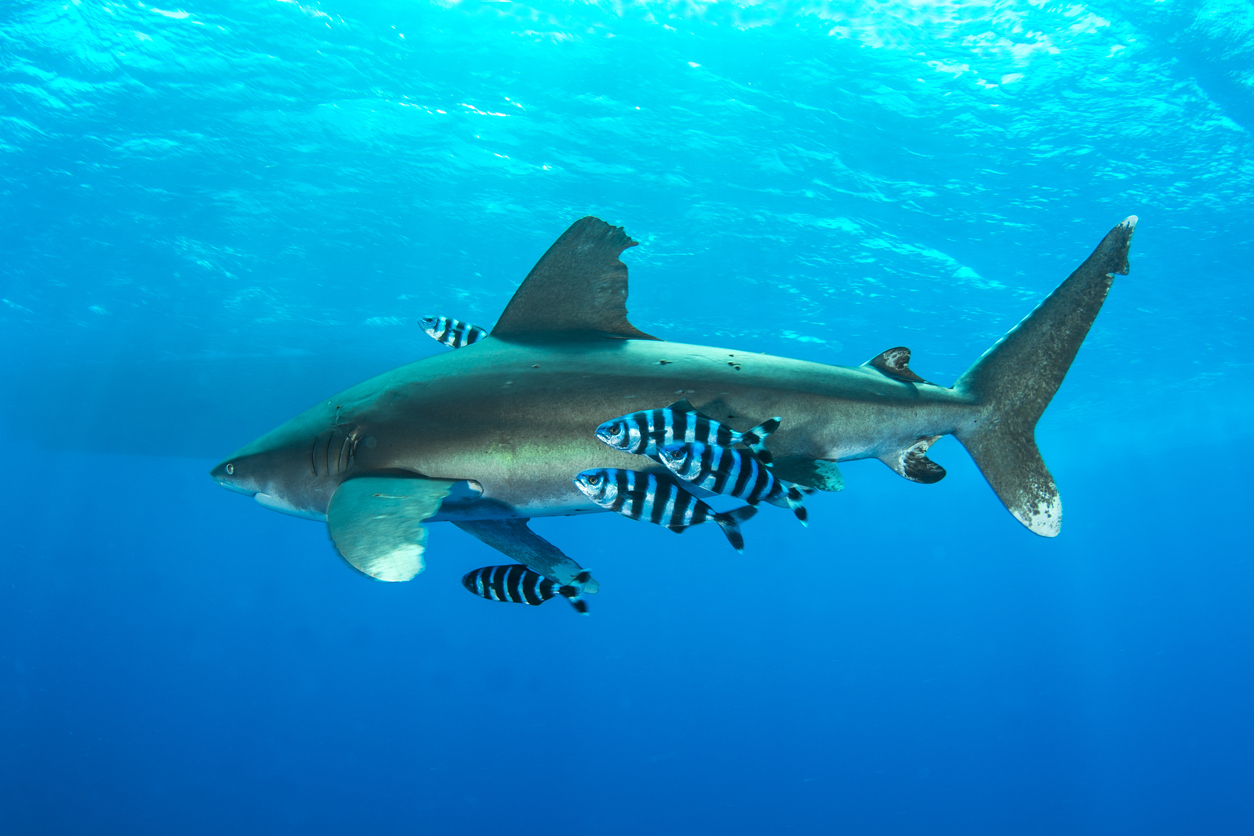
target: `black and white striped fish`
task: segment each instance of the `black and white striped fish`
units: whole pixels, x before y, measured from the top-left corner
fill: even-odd
[[[781,480],[751,455],[741,449],[696,443],[668,445],[658,450],[659,461],[673,473],[688,482],[712,492],[734,496],[753,504],[764,501],[782,507],[790,508],[803,525],[807,525],[807,512],[803,504],[803,494],[797,487]]]
[[[591,579],[590,571],[583,571],[569,584],[563,586],[529,569],[521,564],[481,567],[463,576],[462,583],[467,590],[488,600],[537,605],[559,595],[566,598],[579,613],[588,615],[588,605],[582,598],[582,590]]]
[[[678,533],[690,526],[710,521],[718,523],[732,546],[739,552],[743,552],[744,541],[738,523],[748,520],[758,510],[749,505],[726,512],[718,512],[672,479],[654,474],[622,469],[605,468],[583,471],[574,478],[575,485],[593,501],[602,507],[633,519],[655,523]]]
[[[596,430],[597,438],[615,450],[655,457],[658,449],[669,444],[698,442],[727,446],[743,444],[749,447],[762,462],[770,465],[771,455],[764,445],[765,439],[781,424],[778,417],[771,418],[743,433],[739,433],[707,416],[690,409],[685,400],[664,408],[635,412],[602,423]]]
[[[488,331],[472,324],[448,317],[425,316],[419,319],[418,323],[428,335],[442,344],[455,349],[472,344],[488,336]]]

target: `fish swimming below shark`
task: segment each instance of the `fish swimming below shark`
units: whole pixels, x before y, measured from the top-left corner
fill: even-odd
[[[537,606],[557,596],[565,597],[580,615],[588,615],[588,605],[582,598],[582,589],[591,576],[587,571],[581,572],[569,585],[559,586],[549,579],[528,569],[521,564],[516,563],[508,566],[489,566],[473,570],[462,577],[462,586],[474,594],[491,601],[523,604]]]
[[[776,478],[824,492],[843,488],[837,461],[877,458],[908,480],[932,484],[946,474],[926,453],[944,434],[957,437],[1008,510],[1032,533],[1057,536],[1063,519],[1059,492],[1035,444],[1034,427],[1065,376],[1113,284],[1114,275],[1128,273],[1128,250],[1137,220],[1134,215],[1113,228],[1084,262],[1036,308],[947,387],[928,382],[911,370],[909,349],[889,349],[861,366],[841,367],[711,347],[667,342],[637,329],[627,320],[627,269],[618,256],[636,243],[620,229],[591,216],[577,221],[539,258],[487,337],[369,379],[317,404],[223,460],[209,475],[222,486],[274,510],[326,523],[335,549],[351,566],[380,581],[406,581],[423,571],[431,524],[450,522],[560,586],[571,585],[583,567],[528,527],[529,518],[603,511],[571,481],[580,473],[605,467],[665,474],[662,464],[601,444],[595,430],[612,416],[665,407],[681,392],[695,409],[740,433],[750,429],[761,416],[780,416],[781,427],[768,438]],[[588,577],[583,593],[597,592],[597,581]]]

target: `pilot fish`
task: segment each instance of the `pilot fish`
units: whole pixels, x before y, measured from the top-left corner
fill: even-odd
[[[583,587],[592,579],[589,571],[583,571],[574,578],[570,584],[563,586],[519,564],[481,567],[463,576],[462,583],[467,590],[486,599],[501,602],[511,602],[537,606],[558,595],[566,598],[579,613],[588,615],[588,605],[582,598]]]
[[[621,451],[655,457],[657,449],[670,444],[698,442],[723,446],[742,444],[748,446],[763,463],[771,464],[771,453],[763,446],[766,438],[781,424],[778,417],[771,418],[743,433],[739,433],[694,410],[679,408],[679,404],[688,405],[685,400],[664,408],[634,412],[602,423],[596,430],[597,438],[609,446]]]
[[[442,344],[455,349],[472,344],[488,336],[488,330],[459,320],[447,317],[426,316],[419,319],[418,323],[427,334]]]
[[[749,520],[758,510],[751,506],[743,506],[728,512],[718,512],[672,479],[654,474],[622,469],[603,468],[583,471],[573,479],[576,487],[601,507],[612,510],[632,519],[653,522],[679,534],[689,526],[711,521],[716,521],[735,550],[743,553],[744,542],[738,523]]]
[[[803,494],[798,488],[777,478],[770,470],[751,455],[741,449],[697,443],[668,445],[658,450],[659,461],[673,473],[688,482],[715,493],[731,495],[754,504],[764,501],[782,507],[789,507],[804,526],[807,522],[807,512],[802,502]]]

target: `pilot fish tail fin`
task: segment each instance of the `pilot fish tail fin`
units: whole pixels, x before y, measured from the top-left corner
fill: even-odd
[[[790,509],[803,526],[808,526],[808,514],[803,502],[804,495],[801,489],[795,485],[788,485],[781,482],[779,490],[771,496],[766,497],[766,501],[778,507]]]
[[[803,495],[800,489],[795,486],[789,486],[785,495],[785,499],[788,506],[803,526],[808,526],[808,513],[803,503]]]
[[[741,441],[752,450],[758,460],[767,465],[772,464],[772,456],[770,452],[764,445],[766,440],[780,425],[781,421],[780,417],[773,417],[750,429],[741,435]]]
[[[759,509],[752,506],[743,506],[728,512],[715,514],[713,518],[721,528],[733,548],[738,552],[743,553],[744,541],[739,524],[746,521],[755,515]]]
[[[592,581],[590,571],[585,570],[577,575],[570,583],[559,588],[558,593],[567,599],[578,613],[582,615],[589,615],[588,603],[582,599],[584,587]]]
[[[1128,274],[1128,252],[1137,217],[1131,216],[1110,231],[1089,258],[1027,317],[1005,335],[960,377],[954,388],[982,409],[954,431],[1000,499],[1017,519],[1036,534],[1049,537],[1058,535],[1061,523],[1061,503],[1058,491],[1036,445],[1034,434],[1036,424],[1061,383],[1108,294],[1115,274]]]

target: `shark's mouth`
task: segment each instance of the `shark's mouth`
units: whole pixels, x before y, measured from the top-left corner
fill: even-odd
[[[286,514],[302,518],[323,521],[327,520],[325,514],[300,508],[277,496],[260,492],[256,492],[252,494],[256,502],[266,508]]]
[[[243,486],[224,479],[216,479],[217,483],[222,487],[233,492],[249,496],[253,496],[257,493],[254,489],[249,489]]]

